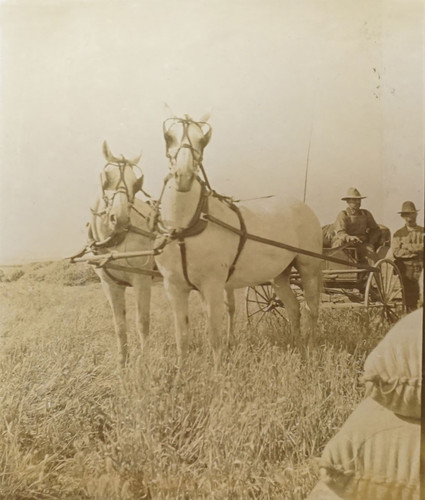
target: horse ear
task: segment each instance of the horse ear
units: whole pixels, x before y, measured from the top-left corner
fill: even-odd
[[[137,165],[139,162],[142,156],[142,151],[139,155],[139,156],[132,160],[130,160],[130,163],[134,164],[132,165]]]
[[[134,194],[141,190],[143,185],[144,177],[142,173],[142,176],[136,180],[135,184],[134,185]]]
[[[201,142],[202,147],[205,148],[209,142],[211,138],[212,132],[212,128],[210,127],[208,131],[204,134],[200,142]]]
[[[106,141],[107,140],[104,140],[102,149],[105,158],[108,162],[112,162],[113,160],[113,156]]]
[[[168,104],[164,102],[164,109],[163,114],[164,112],[164,116],[165,120],[167,118],[175,117],[175,116],[174,112],[173,112]]]
[[[211,110],[207,112],[199,119],[199,122],[206,122],[210,119],[211,115]]]

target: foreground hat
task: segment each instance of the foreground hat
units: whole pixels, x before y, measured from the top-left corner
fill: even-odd
[[[347,191],[347,195],[341,198],[342,200],[355,199],[362,199],[366,198],[365,196],[361,196],[360,192],[355,188],[349,188]]]
[[[402,207],[400,212],[398,212],[399,214],[410,213],[418,213],[418,211],[412,201],[405,201],[404,203],[403,201]]]

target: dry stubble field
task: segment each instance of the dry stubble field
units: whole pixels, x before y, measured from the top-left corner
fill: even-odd
[[[110,311],[96,277],[89,267],[58,262],[3,268],[0,286],[1,307],[0,358],[0,498],[5,499],[270,499],[303,500],[318,478],[317,460],[326,442],[333,436],[362,397],[363,391],[359,378],[365,357],[386,332],[386,327],[372,326],[364,309],[346,310],[322,309],[316,346],[305,358],[289,336],[286,324],[263,323],[255,328],[246,324],[243,291],[239,294],[236,333],[237,341],[229,353],[219,376],[213,375],[211,354],[204,331],[204,318],[195,293],[191,300],[191,325],[193,334],[189,361],[179,381],[175,381],[175,347],[171,313],[161,285],[154,286],[151,313],[151,341],[145,357],[139,357],[133,319],[134,309],[132,302],[128,310],[132,358],[128,369],[120,371],[116,363],[116,343]]]

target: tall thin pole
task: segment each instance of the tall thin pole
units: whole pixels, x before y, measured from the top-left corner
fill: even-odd
[[[312,138],[313,124],[314,120],[312,119],[310,134],[308,149],[307,155],[306,166],[305,175],[304,192],[304,196],[303,200],[305,203],[306,199],[307,188],[308,172],[309,163],[311,144]]]

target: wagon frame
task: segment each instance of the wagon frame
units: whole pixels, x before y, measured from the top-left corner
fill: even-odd
[[[363,306],[367,309],[375,309],[382,320],[393,323],[406,313],[405,292],[400,270],[394,260],[388,257],[389,246],[384,246],[377,250],[379,258],[373,266],[363,265],[359,262],[356,247],[343,246],[335,249],[325,248],[321,258],[324,263],[322,274],[323,283],[322,294],[326,296],[328,304],[335,308]],[[283,313],[284,306],[274,293],[271,282],[267,282],[254,286],[248,287],[246,293],[246,313],[248,321],[252,324],[259,324],[269,313],[274,317],[285,317]],[[290,282],[294,292],[301,301],[303,298],[301,281],[297,272],[293,270],[290,276]],[[339,267],[334,264],[340,262]]]

